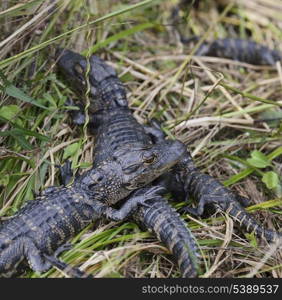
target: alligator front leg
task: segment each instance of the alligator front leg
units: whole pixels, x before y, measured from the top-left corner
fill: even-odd
[[[65,186],[66,186],[72,181],[73,177],[73,173],[71,167],[71,161],[69,160],[67,160],[62,166],[58,165],[56,166],[60,169],[59,170],[61,181],[61,183]]]
[[[133,195],[129,196],[129,197],[120,209],[115,209],[106,205],[105,204],[103,208],[104,210],[102,214],[103,214],[103,216],[110,220],[117,221],[123,221],[134,213],[139,205],[144,206],[149,206],[147,207],[151,206],[145,202],[156,199],[162,197],[156,193],[163,191],[163,187],[158,186],[154,186],[148,188],[148,187],[137,190]]]
[[[86,114],[84,105],[80,103],[77,104],[70,98],[66,100],[65,104],[66,106],[70,106],[76,108],[75,110],[71,109],[68,110],[68,112],[71,117],[72,123],[79,126],[85,124],[86,122]],[[91,133],[95,135],[96,133],[97,128],[100,126],[101,122],[101,116],[98,114],[93,113],[89,113],[88,117],[89,117],[88,124],[88,128],[89,128]]]

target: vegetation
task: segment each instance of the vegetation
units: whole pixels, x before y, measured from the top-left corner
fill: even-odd
[[[71,159],[73,169],[90,167],[94,140],[85,129],[73,125],[66,112],[65,100],[69,97],[81,101],[58,74],[54,55],[56,47],[65,47],[89,55],[96,53],[108,61],[115,67],[128,90],[128,100],[136,118],[143,123],[154,117],[161,121],[164,129],[169,136],[179,139],[187,144],[199,169],[217,178],[234,191],[250,199],[249,210],[259,222],[268,228],[279,230],[282,226],[282,129],[281,116],[282,69],[280,62],[273,66],[255,66],[221,58],[191,56],[199,45],[184,46],[179,40],[178,31],[187,36],[198,35],[208,40],[226,37],[238,37],[252,40],[281,50],[282,26],[282,0],[243,0],[199,1],[199,7],[191,7],[187,1],[176,22],[171,20],[171,11],[178,1],[160,0],[124,1],[72,0],[28,0],[22,1],[2,0],[0,6],[1,35],[0,40],[0,129],[0,217],[4,219],[14,214],[26,201],[34,199],[34,194],[49,186],[59,184],[57,164],[63,164],[66,159]],[[71,241],[75,246],[60,257],[66,262],[76,265],[98,277],[178,277],[179,273],[166,248],[159,243],[156,238],[133,223],[115,223],[102,221],[88,227]],[[225,214],[216,213],[205,218],[197,219],[187,214],[182,216],[199,243],[202,253],[201,268],[203,277],[282,277],[282,264],[281,253],[272,249],[266,242],[258,240],[251,234],[246,234]],[[53,268],[49,272],[40,275],[30,271],[24,277],[61,277],[65,275]],[[172,205],[179,209],[185,203],[176,203],[170,195]]]

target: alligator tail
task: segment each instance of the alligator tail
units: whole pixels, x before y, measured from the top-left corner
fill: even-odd
[[[198,269],[198,248],[195,239],[190,231],[173,208],[172,209],[164,198],[157,201],[154,201],[150,207],[141,207],[134,217],[139,224],[155,234],[160,241],[169,249],[179,266],[183,278],[197,277]]]
[[[228,215],[229,215],[236,221],[240,223],[240,225],[245,227],[248,233],[249,232],[254,232],[255,235],[270,242],[273,242],[279,239],[282,241],[282,234],[273,230],[267,229],[257,223],[257,222],[251,215],[247,213],[244,209],[239,203],[233,201],[229,203],[229,204],[225,211]]]

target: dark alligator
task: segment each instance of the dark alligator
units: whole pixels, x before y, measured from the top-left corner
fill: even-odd
[[[39,272],[47,271],[52,265],[65,269],[71,276],[84,277],[84,273],[76,269],[68,268],[66,264],[57,259],[57,255],[66,249],[64,244],[97,218],[105,217],[112,220],[122,220],[128,217],[138,205],[146,205],[146,201],[158,198],[159,187],[144,188],[133,193],[133,191],[144,186],[152,181],[177,163],[186,148],[178,141],[166,141],[162,143],[143,147],[126,147],[113,152],[111,157],[96,164],[94,168],[75,178],[74,183],[67,187],[50,187],[34,200],[29,202],[14,216],[1,224],[0,233],[0,277],[10,277],[17,274],[22,269],[22,264],[27,262],[32,270]],[[130,195],[131,195],[122,207],[117,210],[109,206]]]
[[[194,55],[199,56],[207,56],[231,59],[237,61],[243,62],[255,65],[274,65],[278,61],[282,62],[282,54],[277,50],[271,49],[268,47],[250,40],[246,39],[234,38],[228,37],[221,39],[216,39],[212,41],[203,41],[199,47],[196,51]],[[187,15],[194,1],[188,1],[184,0],[179,2],[177,6],[173,6],[171,13],[171,21],[176,31],[179,36],[180,40],[183,44],[189,44],[193,42],[197,42],[202,38],[199,36],[195,36],[187,37],[183,34],[183,30],[180,31],[179,24],[183,23],[180,16],[180,11],[184,12]],[[195,4],[199,3],[197,0]]]
[[[58,66],[70,83],[76,93],[85,94],[87,86],[91,88],[88,94],[90,101],[90,122],[89,127],[95,136],[94,164],[112,155],[113,151],[136,145],[148,146],[152,144],[152,140],[143,126],[139,124],[133,116],[128,106],[125,88],[118,78],[114,69],[108,65],[101,59],[93,55],[88,60],[82,56],[69,50],[65,50],[57,53],[61,56],[58,61]],[[197,246],[191,233],[179,217],[168,204],[165,199],[160,200],[156,198],[155,202],[151,200],[151,207],[142,206],[134,215],[134,219],[143,227],[153,232],[161,242],[163,242],[172,253],[180,268],[183,277],[196,277],[198,270],[198,264],[197,260],[198,252]],[[80,124],[84,122],[83,111],[77,113],[73,113],[73,120]]]
[[[210,206],[226,213],[242,226],[246,228],[247,232],[252,232],[256,235],[272,243],[280,238],[282,243],[282,233],[272,230],[267,229],[257,223],[257,221],[243,208],[249,205],[249,199],[234,193],[225,187],[216,179],[207,174],[202,173],[195,165],[189,152],[187,150],[182,159],[168,174],[164,174],[157,180],[159,185],[163,186],[176,196],[176,200],[180,201],[187,200],[192,197],[198,201],[198,208],[183,207],[182,211],[198,216],[202,215],[206,206]],[[165,135],[157,121],[153,120],[147,130],[151,135],[153,140],[157,143],[165,140]]]
[[[195,53],[196,56],[210,56],[215,57],[226,58],[255,65],[274,65],[278,61],[282,61],[282,56],[280,52],[269,48],[253,41],[243,39],[235,38],[226,38],[222,39],[217,39],[211,42],[203,42],[200,46]],[[200,40],[200,37],[193,37],[189,38],[181,37],[181,43],[187,44],[191,42]]]

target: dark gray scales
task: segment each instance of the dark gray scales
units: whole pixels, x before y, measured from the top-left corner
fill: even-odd
[[[209,42],[204,41],[194,55],[201,56],[210,56],[215,57],[226,58],[255,65],[275,65],[276,62],[282,60],[282,56],[280,52],[276,50],[271,49],[265,46],[250,40],[241,39],[235,38],[226,38],[222,39],[217,39],[213,41]],[[200,37],[184,38],[182,36],[181,41],[186,44],[200,39]]]
[[[168,248],[175,258],[179,266],[181,272],[181,276],[189,278],[196,277],[199,271],[198,268],[198,259],[199,261],[198,247],[194,238],[190,230],[189,230],[181,219],[178,213],[173,209],[171,207],[164,198],[158,200],[151,201],[151,207],[141,207],[131,216],[141,227],[154,233],[163,244]]]
[[[195,165],[189,152],[186,151],[182,158],[173,169],[173,170],[168,173],[164,174],[157,179],[158,184],[165,187],[173,195],[175,200],[181,201],[185,200],[188,201],[192,197],[198,201],[198,206],[195,208],[185,207],[181,210],[197,216],[201,216],[207,206],[212,206],[215,208],[225,212],[249,232],[254,232],[257,236],[265,239],[270,242],[274,242],[278,239],[282,239],[282,233],[267,229],[260,225],[244,208],[249,205],[249,199],[236,194],[223,186],[219,181],[207,174],[202,173]],[[152,137],[153,142],[160,142],[165,139],[165,135],[161,130],[159,123],[155,120],[151,120],[151,126],[146,126],[146,130]]]
[[[132,114],[127,104],[125,89],[112,68],[96,56],[91,56],[88,60],[83,57],[68,50],[62,53],[62,57],[58,62],[59,68],[65,76],[67,80],[73,84],[75,92],[80,91],[88,77],[90,88],[90,92],[89,97],[91,104],[89,128],[95,137],[95,148],[93,160],[96,163],[112,155],[113,151],[119,149],[136,145],[140,147],[150,147],[154,144],[150,135],[147,128],[138,123]],[[139,224],[143,224],[145,228],[150,229],[172,252],[180,267],[183,277],[193,277],[197,276],[197,248],[193,236],[177,214],[175,214],[164,199],[161,201],[163,209],[158,211],[158,214],[152,219],[150,214],[154,211],[155,205],[155,201],[160,202],[157,197],[154,201],[150,201],[153,208],[147,206],[143,206],[141,211],[137,210],[135,214]],[[152,226],[152,220],[156,219],[171,220],[171,222],[166,222],[165,231],[161,228]],[[179,241],[175,247],[171,247],[173,241],[168,238],[174,236]],[[87,63],[89,63],[90,71],[87,78],[85,76]],[[148,157],[144,157],[144,162],[148,162],[154,158]],[[163,140],[156,144],[163,144]],[[187,148],[183,144],[183,149]],[[174,151],[172,148],[168,152]],[[77,70],[80,70],[79,75]],[[165,156],[161,159],[166,159]],[[80,88],[76,89],[78,85]]]
[[[53,265],[60,267],[65,265],[55,257],[64,249],[63,245],[89,224],[100,218],[106,218],[111,220],[120,221],[126,219],[137,209],[138,205],[145,205],[148,200],[157,199],[161,187],[147,187],[134,193],[135,190],[140,188],[151,182],[161,174],[172,167],[180,158],[184,151],[183,145],[173,141],[168,141],[160,145],[154,145],[147,149],[133,148],[112,153],[111,159],[103,161],[90,170],[75,178],[74,183],[68,187],[55,187],[49,188],[34,200],[29,202],[13,217],[3,223],[0,229],[0,277],[9,277],[17,274],[23,263],[27,262],[32,269],[40,273],[46,271]],[[130,195],[129,199],[118,210],[109,206]],[[68,275],[79,276],[82,272],[72,268],[68,268]],[[143,157],[156,157],[157,159],[144,164]],[[161,159],[163,155],[163,149],[165,149],[165,159]],[[174,152],[168,152],[171,148]]]
[[[259,237],[265,239],[270,242],[274,242],[278,239],[282,239],[282,234],[273,230],[267,229],[258,223],[244,208],[249,203],[247,199],[232,192],[226,188],[217,180],[209,175],[200,172],[195,166],[189,154],[187,154],[187,158],[185,163],[186,167],[182,171],[178,169],[178,179],[183,185],[185,194],[196,199],[199,205],[195,208],[191,208],[187,207],[182,210],[200,217],[207,206],[211,205],[215,208],[227,213],[230,216],[241,226],[245,228],[248,232],[252,232]]]

